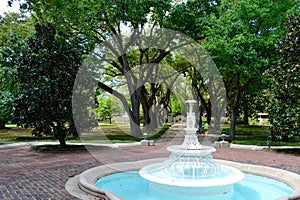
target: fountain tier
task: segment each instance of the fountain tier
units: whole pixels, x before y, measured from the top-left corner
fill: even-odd
[[[168,192],[183,195],[205,196],[222,194],[230,192],[233,190],[233,184],[241,180],[244,176],[242,172],[234,168],[226,166],[220,165],[213,160],[212,153],[216,150],[212,147],[204,146],[200,149],[194,150],[188,150],[180,145],[167,147],[171,154],[167,160],[163,163],[154,164],[143,167],[139,172],[142,177],[150,182],[150,187],[163,192]]]
[[[139,172],[142,177],[150,182],[150,187],[161,192],[173,193],[181,195],[188,195],[203,196],[224,194],[232,191],[234,183],[242,180],[244,176],[242,172],[234,168],[217,164],[213,159],[212,153],[215,151],[215,148],[207,146],[202,146],[199,142],[196,134],[195,121],[195,114],[193,111],[193,105],[197,101],[190,100],[186,102],[189,104],[189,111],[187,114],[187,125],[185,138],[183,144],[168,147],[167,150],[171,153],[168,159],[163,163],[154,164],[143,167]]]
[[[199,178],[187,176],[175,176],[169,172],[164,170],[164,165],[159,163],[157,164],[149,165],[142,168],[139,172],[142,177],[150,182],[150,187],[161,192],[170,193],[178,195],[201,196],[209,196],[230,193],[233,189],[233,184],[241,180],[244,176],[240,171],[234,168],[222,165],[220,169],[219,173],[212,176]]]

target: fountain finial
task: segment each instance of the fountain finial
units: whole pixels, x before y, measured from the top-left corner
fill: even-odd
[[[185,139],[182,145],[186,148],[186,149],[191,150],[201,149],[201,145],[198,140],[198,138],[196,134],[197,128],[195,127],[196,123],[195,124],[196,120],[195,113],[193,110],[194,105],[197,103],[195,100],[187,100],[186,103],[188,104],[189,108],[187,114],[187,127],[185,130],[186,132]]]
[[[187,100],[186,103],[187,103],[189,108],[187,114],[187,129],[190,129],[195,128],[195,112],[193,112],[193,108],[194,104],[198,103],[194,100]]]

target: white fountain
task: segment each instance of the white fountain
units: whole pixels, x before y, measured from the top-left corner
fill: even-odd
[[[243,179],[244,177],[243,173],[239,170],[225,165],[220,165],[213,160],[212,154],[216,149],[209,146],[204,146],[199,143],[196,133],[197,129],[195,126],[195,112],[193,112],[193,107],[196,101],[192,100],[188,100],[189,110],[187,113],[187,128],[185,129],[186,133],[184,141],[182,145],[170,146],[166,149],[172,153],[164,163],[159,163],[146,166],[140,169],[139,173],[144,179],[148,180],[151,188],[163,192],[181,195],[187,195],[204,196],[224,194],[232,191],[235,183]]]

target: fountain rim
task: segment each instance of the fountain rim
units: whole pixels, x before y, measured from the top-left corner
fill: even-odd
[[[186,100],[185,102],[189,104],[196,104],[198,102],[195,100]]]
[[[201,145],[201,148],[197,149],[188,149],[181,145],[175,145],[167,147],[167,150],[173,154],[178,155],[183,155],[188,154],[190,156],[199,156],[201,154],[202,156],[206,156],[216,151],[217,150],[213,147]]]
[[[103,197],[110,200],[122,200],[123,198],[116,195],[110,191],[95,187],[95,182],[100,178],[107,175],[116,173],[120,172],[138,170],[145,166],[152,164],[164,162],[167,158],[156,158],[154,159],[149,159],[131,162],[127,162],[115,163],[107,165],[103,165],[91,168],[74,177],[69,179],[66,184],[65,188],[69,193],[82,199],[89,199],[92,197]],[[245,173],[255,174],[275,179],[287,184],[292,187],[294,191],[292,195],[280,197],[278,200],[300,199],[300,175],[292,172],[276,168],[258,165],[239,163],[237,162],[213,159],[220,164],[236,168],[240,170]]]

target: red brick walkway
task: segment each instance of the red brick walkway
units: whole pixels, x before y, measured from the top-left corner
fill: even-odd
[[[32,151],[28,145],[24,147],[4,149],[0,150],[0,199],[3,200],[29,200],[39,199],[43,200],[50,199],[77,199],[68,194],[64,187],[67,180],[71,177],[80,173],[84,170],[99,164],[88,152],[72,153],[40,153]]]
[[[167,156],[169,153],[165,150],[165,146],[159,145],[155,146],[141,146],[121,148],[104,148],[99,151],[92,151],[92,154],[87,151],[72,153],[41,153],[30,150],[30,146],[2,149],[0,151],[0,199],[27,200],[39,199],[44,200],[49,199],[62,200],[77,199],[69,194],[64,188],[66,181],[71,177],[78,174],[87,169],[102,164],[96,159],[99,159],[103,164],[117,162],[140,160],[141,159]],[[217,150],[214,154],[214,158],[268,166],[284,169],[300,174],[300,156],[288,155],[265,151],[258,151],[243,149],[227,149],[223,148]]]

